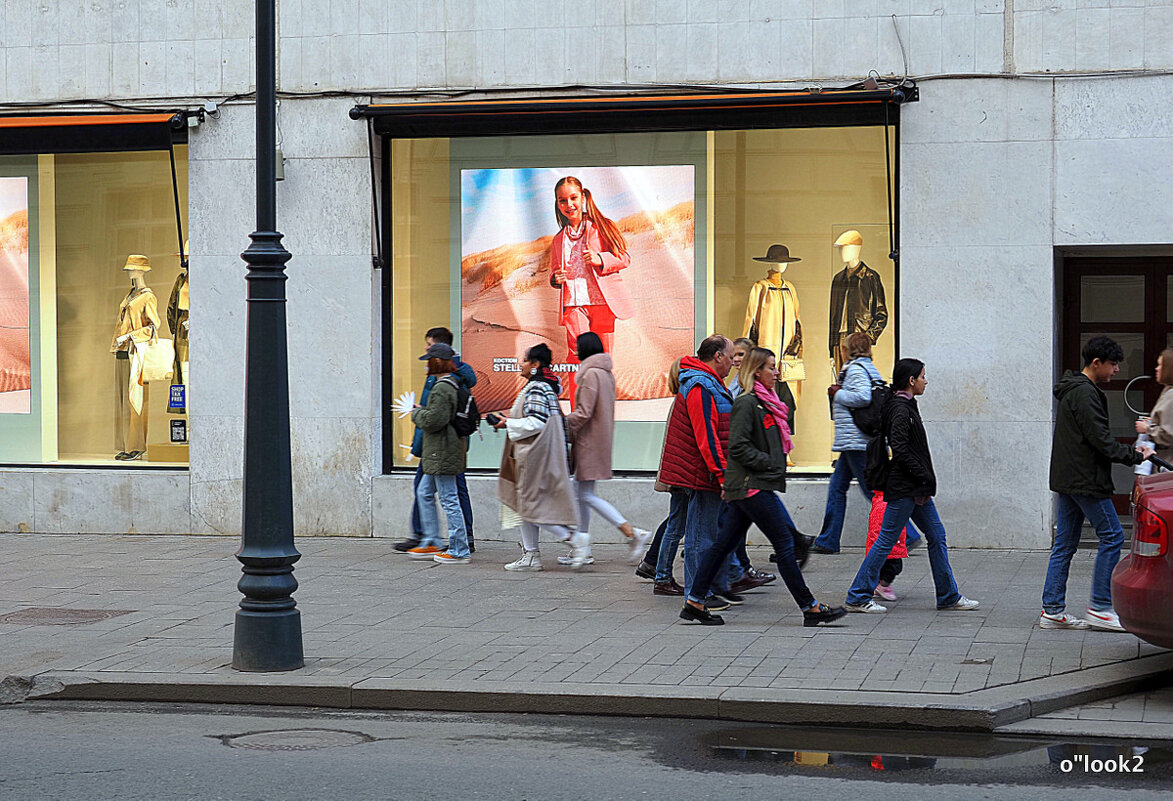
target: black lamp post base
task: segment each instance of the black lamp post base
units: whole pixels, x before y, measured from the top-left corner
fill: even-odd
[[[232,668],[248,672],[274,672],[294,670],[304,667],[304,660],[299,609],[292,609],[278,612],[252,612],[239,609],[236,614]]]

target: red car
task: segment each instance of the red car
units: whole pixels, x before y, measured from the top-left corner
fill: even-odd
[[[1112,595],[1114,607],[1123,626],[1138,637],[1157,646],[1173,649],[1173,551],[1170,547],[1170,529],[1173,525],[1173,473],[1161,473],[1137,478],[1132,495],[1133,531],[1131,553],[1119,562],[1112,576]]]

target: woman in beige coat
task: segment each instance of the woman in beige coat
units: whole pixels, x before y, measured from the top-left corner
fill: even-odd
[[[498,481],[498,499],[512,514],[503,516],[504,527],[521,526],[523,556],[504,567],[510,571],[540,571],[539,530],[545,528],[571,547],[570,565],[576,569],[586,562],[590,552],[588,534],[570,531],[578,525],[578,514],[569,476],[565,418],[557,401],[561,386],[558,376],[551,371],[552,353],[547,345],[539,343],[526,351],[518,361],[527,380],[508,415],[495,423],[494,428],[506,430],[508,437],[503,454]]]
[[[1146,433],[1153,442],[1156,456],[1167,461],[1173,461],[1173,348],[1167,348],[1159,355],[1156,368],[1156,380],[1165,387],[1158,399],[1148,418],[1141,418],[1136,424],[1137,433]]]
[[[616,384],[612,369],[612,358],[604,350],[601,338],[596,332],[587,332],[576,337],[576,346],[579,365],[574,410],[567,419],[569,435],[572,445],[571,458],[575,475],[575,486],[579,507],[579,532],[589,532],[590,513],[592,509],[621,531],[628,540],[630,547],[629,561],[634,564],[642,557],[650,538],[650,532],[635,527],[609,502],[595,494],[595,482],[612,478],[612,451],[615,421]],[[569,564],[571,557],[559,557],[559,563]],[[593,564],[593,555],[586,561]]]

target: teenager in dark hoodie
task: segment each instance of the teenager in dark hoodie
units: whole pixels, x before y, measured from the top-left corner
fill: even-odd
[[[1111,603],[1111,578],[1125,537],[1111,498],[1114,491],[1111,464],[1138,465],[1154,452],[1147,446],[1138,450],[1118,442],[1111,432],[1106,397],[1099,385],[1107,384],[1118,371],[1124,355],[1120,345],[1107,336],[1095,336],[1082,349],[1084,368],[1081,372],[1067,371],[1052,392],[1058,401],[1050,466],[1050,489],[1057,493],[1057,525],[1042,596],[1043,608],[1039,621],[1040,628],[1095,629],[1124,632]],[[1065,596],[1070,564],[1076,550],[1085,517],[1096,529],[1099,545],[1093,571],[1092,586],[1086,618],[1080,619],[1065,612]]]

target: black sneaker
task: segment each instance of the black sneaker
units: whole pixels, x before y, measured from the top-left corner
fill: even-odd
[[[817,606],[803,613],[804,623],[804,627],[814,627],[823,623],[828,623],[839,619],[845,616],[848,612],[842,607],[837,607],[833,608],[823,604],[818,604]]]
[[[656,570],[656,566],[641,560],[640,564],[635,568],[635,575],[641,578],[655,581]]]
[[[840,552],[838,550],[834,550],[818,545],[813,545],[810,550],[814,553],[818,554],[831,555],[837,554]]]
[[[732,605],[739,605],[743,604],[745,599],[743,595],[738,594],[731,591],[723,591],[725,592],[714,593],[714,597],[720,598]]]
[[[796,531],[794,540],[795,554],[796,560],[800,570],[805,566],[812,548],[815,538]]]
[[[470,535],[468,538],[468,545],[470,553],[476,553],[475,543],[472,537]]]
[[[727,600],[717,595],[710,595],[705,601],[705,609],[710,612],[728,610],[732,605]]]
[[[704,609],[698,609],[687,603],[683,606],[679,615],[680,619],[699,623],[703,625],[723,625],[725,620],[719,615],[711,614],[708,608]]]
[[[421,540],[418,538],[408,538],[395,543],[393,547],[395,551],[404,553],[411,549],[419,546]],[[470,551],[471,549],[471,542],[470,544]]]

